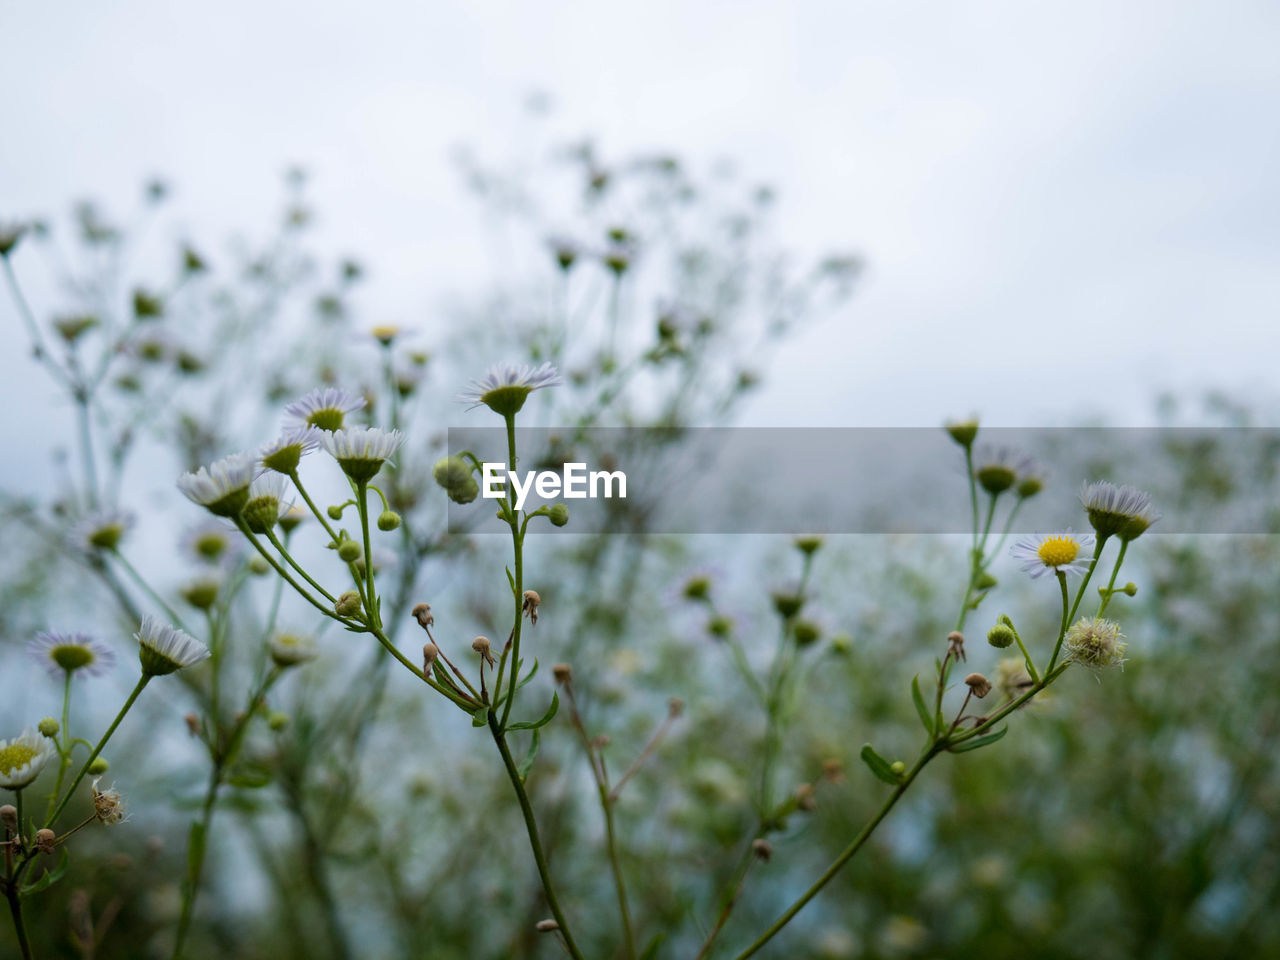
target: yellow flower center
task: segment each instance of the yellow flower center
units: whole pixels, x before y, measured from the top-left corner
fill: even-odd
[[[1076,540],[1068,536],[1052,536],[1046,538],[1038,548],[1037,553],[1040,559],[1046,566],[1057,567],[1071,563],[1078,557],[1080,546]]]
[[[14,743],[0,749],[0,774],[7,776],[12,772],[26,765],[37,755],[37,751],[32,747],[23,743]]]

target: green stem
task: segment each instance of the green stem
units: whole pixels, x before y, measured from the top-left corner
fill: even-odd
[[[623,930],[626,955],[629,960],[635,960],[636,956],[632,922],[625,885],[618,853],[614,817],[614,806],[606,780],[598,784],[601,805],[604,813],[606,832],[606,847],[613,877]],[[603,756],[600,763],[603,769]]]
[[[1129,540],[1122,540],[1120,550],[1107,587],[1104,593],[1098,610],[1096,616],[1100,618],[1105,611],[1115,591],[1114,586],[1121,566],[1124,560]]]
[[[20,894],[16,880],[10,878],[5,884],[5,891],[14,925],[21,955],[24,960],[32,960],[33,955],[28,938],[22,913]]]
[[[277,550],[289,565],[299,574],[317,591],[331,602],[336,603],[337,598],[335,597],[309,575],[293,558],[287,548],[276,535],[273,529],[268,529],[264,534],[268,540]]]
[[[338,534],[311,498],[302,483],[296,470],[288,476],[306,504],[328,535],[333,543],[337,544],[339,540]],[[348,568],[364,602],[365,598],[364,585],[354,564],[348,564]]]
[[[500,729],[505,731],[514,701],[520,667],[520,651],[523,608],[523,539],[515,506],[514,484],[507,483],[509,522],[511,527],[514,559],[514,623],[512,631],[511,668],[507,697],[504,703]],[[508,413],[505,417],[508,443],[508,469],[514,475],[517,461],[516,450],[515,415]]]
[[[183,890],[182,905],[172,956],[173,960],[181,958],[192,920],[202,874],[209,833],[216,805],[217,797],[227,769],[234,761],[251,719],[260,707],[267,694],[282,673],[279,667],[273,667],[257,690],[251,696],[247,707],[234,726],[225,750],[219,750],[215,742],[216,753],[202,805],[198,831],[193,831],[188,845],[187,874]],[[194,842],[197,835],[200,839],[198,843]]]
[[[367,615],[371,624],[380,628],[382,626],[374,583],[374,566],[372,554],[367,502],[367,480],[356,483],[358,496],[358,508],[362,530],[366,586],[365,591]]]
[[[1107,540],[1107,536],[1099,536],[1096,542],[1094,554],[1077,592],[1074,602],[1071,606],[1069,612],[1064,609],[1063,624],[1051,658],[1045,671],[1046,675],[1052,672],[1057,662],[1067,627],[1073,621],[1088,584],[1097,565]],[[1059,571],[1059,576],[1062,586],[1065,604],[1066,594],[1065,574]]]
[[[117,560],[131,580],[164,612],[172,624],[187,632],[191,633],[175,610],[154,590],[119,550],[113,549],[109,552]]]
[[[880,823],[888,814],[926,764],[936,753],[931,749],[925,752],[888,797],[879,810],[838,857],[806,891],[745,950],[737,956],[737,960],[745,960],[756,953],[770,940],[811,900],[822,890],[825,886],[863,846]]]
[[[549,908],[559,927],[559,932],[570,955],[575,960],[584,960],[583,955],[576,945],[557,897],[542,847],[535,817],[525,788],[506,742],[505,737],[494,715],[490,712],[488,724],[491,734],[504,762],[504,766],[517,797],[525,823],[531,848]]]
[[[79,388],[74,391],[77,415],[78,430],[80,439],[82,464],[85,475],[87,501],[90,509],[97,509],[99,501],[96,464],[93,448],[91,423],[89,405],[89,396],[83,388]]]
[[[70,693],[72,672],[66,670],[65,674],[60,733],[63,741],[63,747],[60,751],[60,763],[54,790],[49,799],[46,817],[52,812],[57,799],[60,794],[66,772],[70,765],[73,746],[71,740],[69,725]]]
[[[113,721],[86,760],[70,786],[51,816],[47,817],[44,825],[47,829],[52,826],[73,796],[76,788],[83,779],[93,761],[97,758],[128,712],[152,678],[150,674],[143,674]]]
[[[325,615],[347,626],[363,626],[338,615],[333,608],[319,602],[297,582],[261,544],[241,517],[236,517],[234,521],[236,525],[258,552],[284,581],[288,583],[300,596]]]

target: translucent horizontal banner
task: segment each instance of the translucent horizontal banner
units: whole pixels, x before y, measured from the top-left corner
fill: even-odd
[[[450,455],[468,454],[477,489],[473,502],[449,505],[449,527],[454,532],[504,533],[494,514],[509,487],[525,512],[560,504],[570,517],[562,528],[538,518],[529,524],[529,533],[595,533],[954,534],[971,530],[972,508],[964,449],[938,428],[652,428],[518,429],[514,477],[508,466],[508,436],[503,428],[452,428],[447,435]],[[973,447],[974,469],[995,489],[1012,474],[1010,486],[998,494],[1002,525],[1010,504],[1020,501],[1011,526],[1013,533],[1089,527],[1079,499],[1084,481],[1107,480],[1151,492],[1161,518],[1150,533],[1251,534],[1280,532],[1280,430],[1256,428],[982,428]],[[978,508],[983,519],[992,494],[978,483]]]

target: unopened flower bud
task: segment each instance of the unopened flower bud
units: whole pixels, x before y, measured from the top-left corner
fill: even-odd
[[[975,587],[980,590],[989,590],[998,585],[998,580],[989,573],[985,572],[978,577],[975,583]]]
[[[839,760],[831,758],[823,761],[822,766],[822,773],[824,778],[831,782],[839,782],[843,774],[843,766]]]
[[[51,739],[57,736],[60,730],[60,724],[57,719],[50,717],[46,717],[41,720],[37,726],[38,732],[45,737]]]
[[[823,546],[823,540],[822,536],[810,535],[806,536],[797,537],[794,542],[795,547],[805,555],[811,555]]]
[[[54,850],[56,842],[56,835],[53,830],[46,828],[39,829],[35,836],[35,847],[38,852],[44,854],[51,854]]]
[[[337,550],[339,558],[347,563],[353,563],[361,558],[362,554],[362,547],[356,542],[349,539],[345,539],[340,542]]]
[[[438,460],[433,468],[433,477],[438,485],[445,490],[450,500],[459,504],[469,504],[479,495],[479,486],[475,478],[471,467],[462,457],[450,456]]]
[[[569,521],[569,508],[560,502],[551,506],[548,516],[551,523],[557,527],[564,527]]]
[[[379,529],[385,532],[397,529],[401,524],[401,516],[393,510],[385,510],[379,516],[377,520],[377,525]]]
[[[965,679],[965,684],[968,685],[973,695],[980,699],[985,697],[992,689],[992,685],[988,679],[981,673],[971,673]]]
[[[198,610],[210,610],[217,601],[220,585],[216,579],[202,578],[188,584],[182,588],[181,593],[185,601]]]
[[[772,858],[773,851],[771,844],[766,840],[762,838],[756,838],[752,844],[752,850],[755,856],[762,862],[767,862]]]
[[[564,685],[568,684],[572,682],[572,667],[567,663],[558,663],[553,666],[552,670],[554,679],[557,684]]]
[[[1127,595],[1131,597],[1135,596],[1138,591],[1138,586],[1133,582],[1131,581],[1126,583],[1122,590]]]
[[[288,715],[280,711],[273,711],[268,714],[267,721],[269,729],[275,732],[280,732],[286,729],[290,723],[290,719]]]
[[[348,617],[355,617],[361,612],[362,604],[360,594],[354,590],[348,590],[341,595],[335,604],[335,611],[339,616]]]
[[[343,514],[343,507],[339,505],[330,505],[326,511],[331,520],[341,521]]]
[[[270,573],[272,569],[270,565],[264,558],[259,555],[255,555],[250,558],[249,565],[249,569],[252,574],[260,576]]]
[[[672,696],[668,702],[668,712],[670,717],[674,719],[680,717],[683,713],[685,706],[684,702],[681,698]]]
[[[994,647],[1002,649],[1008,647],[1014,643],[1016,638],[1013,629],[1002,623],[997,623],[988,631],[987,638],[989,644]]]
[[[109,769],[109,763],[105,758],[98,756],[90,763],[87,769],[88,774],[92,776],[99,776],[106,773]]]
[[[963,447],[970,447],[975,439],[980,425],[975,417],[964,421],[950,421],[945,424],[945,430],[955,442]]]
[[[821,638],[821,630],[819,626],[811,621],[805,620],[797,620],[793,628],[795,640],[798,647],[808,647]]]
[[[782,618],[789,619],[797,614],[804,604],[804,598],[799,594],[779,591],[772,594],[772,599],[775,610]]]
[[[900,778],[904,775],[906,768],[904,761],[898,760],[890,764],[890,771],[896,776]]]
[[[558,922],[553,919],[544,919],[536,923],[535,927],[536,931],[543,933],[557,932],[560,928]]]
[[[278,519],[278,523],[281,528],[286,534],[290,533],[298,527],[306,518],[306,513],[295,505],[288,508]]]

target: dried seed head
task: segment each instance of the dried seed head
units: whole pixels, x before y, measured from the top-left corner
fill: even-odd
[[[6,804],[0,807],[0,821],[6,829],[12,833],[16,833],[18,828],[18,814],[15,806]]]
[[[189,713],[185,715],[184,720],[189,733],[192,737],[198,735],[200,731],[200,718],[194,713]]]
[[[592,747],[598,750],[601,750],[608,747],[611,743],[610,737],[606,734],[600,734],[591,740]]]
[[[523,600],[522,609],[524,614],[528,616],[532,625],[536,624],[538,617],[538,607],[541,601],[539,594],[533,590],[525,590],[523,594]]]
[[[92,798],[95,814],[98,820],[107,826],[120,823],[126,819],[125,804],[120,793],[110,786],[103,791],[98,788],[100,778],[94,780],[92,784]]]
[[[555,682],[561,685],[566,685],[572,682],[572,667],[567,663],[556,663],[552,669],[553,675]]]
[[[35,838],[35,846],[37,851],[44,854],[51,854],[54,849],[56,841],[56,835],[54,831],[50,829],[45,828],[37,831]]]
[[[967,660],[964,649],[964,636],[958,631],[951,631],[947,637],[948,645],[947,652],[957,659],[962,661]]]
[[[822,764],[822,774],[825,779],[831,782],[838,782],[842,779],[843,773],[843,767],[840,761],[835,759],[825,759]]]
[[[674,719],[680,717],[684,710],[685,705],[682,699],[673,696],[669,700],[668,706],[669,712],[669,716]]]
[[[545,919],[540,921],[535,925],[535,929],[539,932],[546,933],[556,932],[560,929],[558,922],[553,919]]]
[[[423,670],[424,674],[430,674],[433,665],[439,654],[439,649],[435,644],[430,642],[423,645]]]
[[[481,656],[488,665],[493,666],[497,663],[492,655],[490,642],[487,637],[479,636],[472,641],[472,649]]]
[[[766,840],[762,838],[756,838],[752,844],[752,850],[755,856],[764,863],[770,860],[773,852],[771,844]]]
[[[983,674],[974,672],[970,674],[966,677],[964,682],[968,685],[973,695],[980,699],[985,697],[992,689],[992,684]]]
[[[812,811],[816,806],[815,789],[812,783],[803,783],[798,786],[794,792],[799,810],[807,812]]]
[[[431,611],[431,607],[428,603],[422,602],[415,605],[412,610],[412,615],[421,627],[425,629],[430,626],[434,625],[434,617]]]

